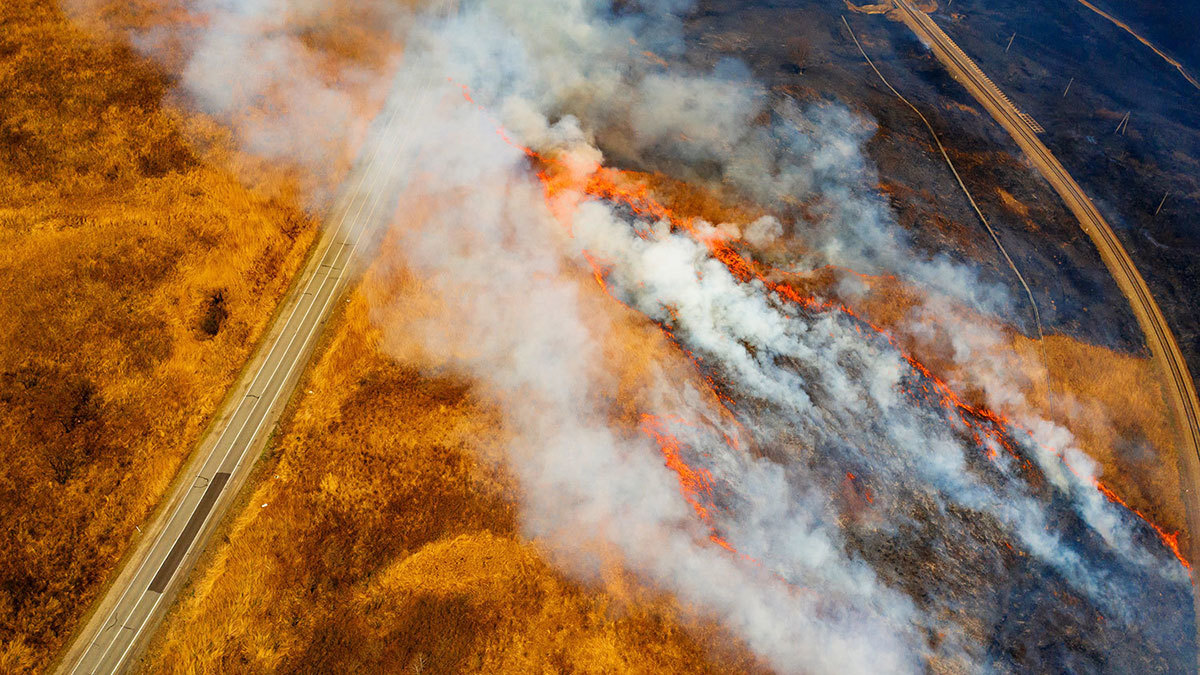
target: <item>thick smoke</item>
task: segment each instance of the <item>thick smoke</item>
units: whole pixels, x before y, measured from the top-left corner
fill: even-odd
[[[193,38],[182,85],[212,114],[234,118],[246,100],[229,93],[233,84],[281,98],[280,114],[237,126],[248,148],[318,167],[335,146],[366,136],[395,172],[400,208],[376,269],[405,268],[437,299],[423,312],[397,312],[382,294],[372,300],[391,345],[416,340],[429,360],[469,373],[505,407],[514,436],[505,460],[520,482],[524,528],[564,566],[585,578],[597,578],[615,555],[620,566],[722,624],[773,667],[782,672],[854,673],[1005,669],[982,630],[1002,602],[979,577],[1019,567],[1033,585],[1081,598],[1113,621],[1116,632],[1144,637],[1149,618],[1133,597],[1148,588],[1167,597],[1187,583],[1174,561],[1146,546],[1152,539],[1093,487],[1094,467],[1063,428],[1035,416],[1020,393],[1029,384],[994,349],[1004,341],[996,329],[954,321],[945,307],[966,306],[984,314],[1002,312],[1010,298],[963,265],[918,254],[892,221],[861,148],[873,125],[839,105],[800,106],[774,98],[737,62],[722,62],[709,72],[664,65],[685,50],[677,15],[690,3],[659,1],[617,11],[601,0],[482,0],[415,16],[388,15],[389,25],[408,42],[381,116],[393,121],[368,134],[360,107],[294,37],[259,43],[254,21],[322,12],[321,2],[260,1],[235,7],[196,1],[222,18]],[[762,248],[787,237],[807,250],[794,271],[832,264],[900,276],[929,294],[913,315],[909,333],[950,340],[956,362],[978,364],[970,377],[994,406],[1015,411],[1029,435],[960,414],[939,404],[936,386],[891,343],[848,314],[787,303],[762,282],[737,279],[702,240],[724,236]],[[570,190],[550,205],[523,145],[557,162],[584,181],[605,159],[726,187],[780,215],[802,201],[812,218],[792,227],[771,215],[746,223],[699,224],[697,236]],[[599,262],[613,297],[668,330],[728,392],[736,423],[701,383],[664,365],[637,400],[677,440],[688,464],[712,473],[708,522],[699,519],[653,439],[618,421],[617,380],[605,351],[617,340],[619,304],[588,285],[589,259]],[[1033,459],[1044,481],[1032,485],[1023,458]]]
[[[596,574],[604,560],[587,552],[615,547],[629,568],[717,617],[772,663],[787,671],[854,672],[913,670],[917,665],[912,609],[903,597],[876,583],[869,568],[846,558],[821,515],[820,499],[799,499],[777,466],[724,452],[728,470],[756,503],[744,512],[788,545],[787,582],[822,589],[814,596],[793,590],[782,580],[710,543],[678,492],[678,483],[648,439],[613,429],[602,400],[614,389],[599,354],[612,322],[583,297],[570,261],[575,244],[552,218],[522,153],[497,135],[494,122],[444,86],[420,94],[437,102],[436,114],[410,122],[423,125],[412,151],[410,168],[418,177],[405,196],[425,205],[420,222],[401,232],[397,247],[405,250],[405,262],[436,291],[448,311],[403,326],[404,335],[424,334],[426,347],[437,359],[472,372],[506,403],[516,433],[509,460],[524,489],[524,521],[529,535],[543,542],[581,574]],[[658,414],[694,414],[689,402],[701,397],[664,386]]]

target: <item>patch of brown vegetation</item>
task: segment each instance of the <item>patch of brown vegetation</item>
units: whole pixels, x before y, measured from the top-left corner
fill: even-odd
[[[0,575],[0,672],[42,669],[63,642],[165,490],[254,345],[314,236],[315,224],[297,209],[287,179],[263,177],[257,188],[249,190],[224,167],[235,161],[221,131],[162,106],[167,78],[120,43],[99,41],[71,26],[51,0],[9,0],[0,11],[0,287],[6,313],[0,329]]]
[[[379,346],[389,339],[372,325],[366,296],[355,292],[330,342],[306,378],[306,392],[284,428],[274,462],[262,469],[259,485],[229,523],[226,537],[201,564],[143,663],[149,672],[375,672],[407,668],[415,672],[740,672],[757,667],[747,654],[723,646],[728,639],[709,624],[684,620],[670,599],[631,590],[617,578],[606,592],[578,584],[549,566],[537,546],[520,538],[514,500],[518,490],[496,462],[506,435],[499,412],[458,376],[431,374],[383,355]],[[388,279],[368,277],[366,284],[381,284],[367,293],[402,294],[406,302],[386,304],[419,314],[428,310],[416,280],[401,274]]]
[[[1026,226],[1031,231],[1036,231],[1040,228],[1031,216],[1031,212],[1029,207],[1005,189],[997,187],[996,192],[1004,208],[1020,217]]]
[[[1175,432],[1168,416],[1159,373],[1151,359],[1116,352],[1060,335],[1049,335],[1044,346],[1052,375],[1052,399],[1048,400],[1044,387],[1035,387],[1026,394],[1037,409],[1050,411],[1049,417],[1070,429],[1085,452],[1101,465],[1100,478],[1123,499],[1169,532],[1180,532],[1181,545],[1189,539],[1180,492],[1180,474],[1175,468]],[[1041,348],[1035,340],[1017,334],[1012,339],[1015,351],[1027,358],[1040,360]]]
[[[674,212],[705,220],[713,224],[750,222],[766,214],[766,211],[744,201],[735,198],[725,190],[687,183],[669,177],[660,173],[647,173],[628,171],[624,174],[631,179],[642,181],[667,208]]]
[[[953,100],[949,100],[944,104],[947,110],[952,110],[956,109],[962,112],[970,114],[976,117],[981,117],[981,114],[975,107],[966,105]]]
[[[1003,205],[1008,209],[1023,218],[1029,218],[1029,208],[1006,190],[997,186],[996,192],[1000,198]]]

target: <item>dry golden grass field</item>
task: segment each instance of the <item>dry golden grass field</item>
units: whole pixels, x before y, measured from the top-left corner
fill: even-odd
[[[310,186],[293,173],[238,154],[226,129],[166,104],[173,77],[114,38],[92,35],[67,19],[53,0],[8,0],[0,8],[0,292],[5,310],[0,332],[0,663],[2,673],[42,670],[59,650],[175,476],[259,338],[317,231],[300,206]],[[746,672],[762,667],[718,628],[617,572],[589,586],[564,576],[520,531],[517,488],[498,462],[506,436],[501,415],[467,380],[407,358],[371,319],[370,294],[412,293],[412,280],[367,277],[335,321],[301,388],[264,463],[214,539],[142,663],[154,673],[431,671]],[[1184,527],[1171,449],[1172,435],[1150,361],[1051,335],[1042,346],[1009,330],[1004,348],[1021,365],[1049,358],[1050,382],[1031,377],[1027,405],[1068,427],[1102,467],[1104,482],[1170,532]],[[622,364],[622,424],[635,425],[639,371],[659,367],[671,348],[651,325],[624,321],[607,357]],[[749,221],[760,212],[661,177],[643,177],[675,210],[713,220]],[[375,35],[313,29],[306,38],[330,59],[382,63],[391,48]],[[854,310],[898,334],[917,297],[911,288],[883,279]],[[936,342],[909,341],[904,346],[949,381],[964,379]],[[807,282],[815,292],[834,282],[818,275]],[[333,17],[327,25],[360,23],[352,17]],[[132,14],[156,3],[130,3]]]
[[[41,669],[61,645],[161,497],[250,352],[316,233],[315,223],[300,210],[287,176],[258,173],[232,151],[224,133],[206,120],[185,117],[163,105],[168,77],[121,44],[94,38],[76,29],[51,0],[7,0],[0,8],[0,295],[5,305],[0,330],[0,618],[0,673]]]

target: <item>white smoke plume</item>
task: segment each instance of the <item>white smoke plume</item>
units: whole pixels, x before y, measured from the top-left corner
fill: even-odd
[[[339,71],[371,92],[389,92],[385,111],[406,133],[370,132],[345,80],[331,79],[294,34],[258,42],[281,18],[321,14],[320,1],[258,0],[240,5],[194,0],[195,7],[221,17],[192,39],[182,86],[212,115],[236,117],[246,102],[233,87],[281,98],[280,112],[237,127],[248,148],[319,168],[338,145],[389,142],[378,150],[393,159],[400,209],[381,267],[402,265],[438,298],[438,310],[397,326],[382,296],[376,314],[395,341],[417,339],[435,360],[469,373],[504,406],[515,435],[505,461],[520,481],[524,529],[573,573],[594,579],[614,550],[625,568],[721,624],[780,672],[841,673],[917,672],[931,667],[988,670],[988,649],[955,622],[965,610],[951,593],[929,598],[888,553],[921,537],[928,555],[953,569],[981,527],[994,544],[1011,542],[1078,593],[1129,625],[1146,619],[1129,605],[1128,579],[1187,585],[1174,562],[1148,551],[1128,519],[1090,484],[1094,469],[1064,429],[1030,414],[1018,420],[1033,433],[1013,442],[1037,463],[1050,488],[1036,489],[1022,480],[1020,462],[989,436],[976,443],[966,421],[911,393],[930,385],[893,345],[839,311],[815,311],[784,302],[762,282],[738,280],[696,237],[580,194],[567,228],[551,210],[524,145],[587,177],[606,157],[729,187],[780,214],[793,199],[807,199],[816,222],[786,227],[775,215],[740,224],[700,224],[706,237],[740,237],[755,247],[794,237],[809,252],[795,270],[833,264],[901,276],[929,292],[910,330],[950,334],[960,363],[982,360],[1001,339],[994,329],[944,323],[941,302],[999,313],[1010,299],[967,266],[918,254],[893,222],[860,147],[874,126],[839,105],[800,106],[773,98],[739,63],[723,62],[709,72],[661,65],[685,50],[678,15],[691,6],[682,0],[639,3],[639,11],[617,11],[601,0],[477,0],[447,12],[380,14],[407,43],[402,61],[374,71]],[[666,421],[689,461],[714,477],[711,523],[700,522],[652,439],[612,423],[616,384],[602,353],[617,329],[606,297],[578,283],[590,272],[585,254],[603,262],[614,297],[672,332],[734,395],[734,411],[759,453],[726,443],[730,422],[692,382],[659,372],[643,412]],[[993,363],[978,378],[992,404],[1024,410],[1021,381]],[[847,515],[842,476],[871,484],[871,516]],[[1071,512],[1079,525],[1064,532],[1055,522]],[[1092,560],[1093,538],[1104,542],[1103,561]],[[733,553],[709,539],[718,534],[741,553]]]
[[[369,126],[387,94],[403,48],[402,37],[414,19],[410,7],[417,0],[363,0],[352,5],[315,0],[165,0],[156,15],[149,6],[129,13],[136,18],[131,26],[122,26],[132,44],[177,74],[176,93],[182,101],[228,126],[240,148],[254,156],[301,171],[309,205],[314,211],[326,207],[367,136]],[[94,25],[110,15],[105,0],[63,0],[63,6],[79,20]]]
[[[539,183],[527,170],[524,154],[500,139],[490,118],[462,101],[449,86],[423,94],[440,102],[436,115],[410,121],[423,126],[411,154],[413,172],[433,179],[409,185],[409,193],[434,202],[417,229],[403,232],[398,247],[405,251],[406,263],[437,290],[449,312],[403,328],[426,333],[426,348],[442,359],[474,374],[506,402],[516,433],[509,461],[524,487],[524,519],[528,534],[556,550],[578,573],[595,574],[601,561],[578,557],[599,542],[617,546],[629,568],[719,618],[753,649],[784,671],[843,672],[904,671],[916,668],[911,608],[901,596],[875,583],[870,569],[841,555],[835,533],[822,523],[820,501],[800,502],[775,466],[743,457],[723,456],[754,504],[746,514],[789,546],[788,582],[822,589],[816,597],[792,590],[783,581],[711,544],[679,495],[677,482],[649,440],[612,430],[601,400],[612,391],[597,354],[609,328],[603,314],[590,314],[577,286],[567,280],[576,273],[564,258],[575,246],[548,212]],[[673,392],[657,414],[689,413],[687,392]]]

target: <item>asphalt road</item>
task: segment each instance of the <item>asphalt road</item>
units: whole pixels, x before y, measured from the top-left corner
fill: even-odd
[[[1178,462],[1185,487],[1183,498],[1190,536],[1186,556],[1192,563],[1200,563],[1200,412],[1195,385],[1179,347],[1161,311],[1133,262],[1106,221],[1080,187],[1037,136],[1029,121],[935,23],[928,15],[915,9],[904,0],[896,0],[898,17],[928,45],[951,72],[1010,134],[1038,170],[1058,193],[1098,249],[1101,257],[1134,311],[1154,360],[1163,375],[1166,392],[1177,427],[1180,444]],[[1200,590],[1197,586],[1197,576],[1192,574],[1194,598],[1200,618]]]
[[[171,599],[261,453],[293,391],[322,329],[353,273],[355,258],[395,207],[386,196],[394,193],[395,153],[388,151],[406,131],[394,123],[400,103],[394,102],[380,116],[381,125],[345,184],[349,187],[336,200],[316,249],[294,282],[265,337],[200,446],[168,500],[135,547],[126,564],[60,662],[59,673],[116,673],[128,668],[171,603]]]

